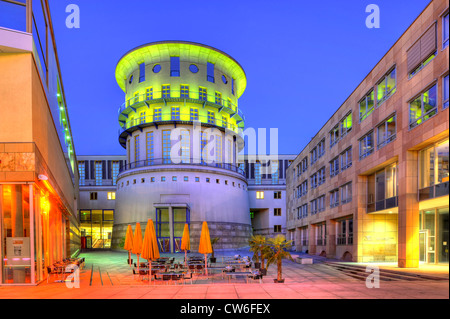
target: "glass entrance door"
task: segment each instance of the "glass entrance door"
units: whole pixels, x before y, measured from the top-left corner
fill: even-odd
[[[427,243],[428,231],[426,230],[421,230],[419,233],[419,260],[422,262],[427,262]]]

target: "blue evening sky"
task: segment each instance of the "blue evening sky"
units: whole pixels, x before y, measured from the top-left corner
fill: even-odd
[[[246,116],[246,127],[261,128],[279,128],[279,141],[278,150],[279,154],[298,154],[428,4],[430,0],[368,0],[324,1],[208,0],[164,0],[160,1],[134,0],[50,0],[51,11],[69,114],[77,155],[108,155],[125,154],[125,150],[119,145],[117,109],[124,100],[124,94],[115,81],[115,66],[124,53],[142,44],[164,40],[183,40],[203,43],[224,51],[236,59],[244,68],[248,81],[247,88],[238,103]],[[379,30],[366,28],[366,6],[372,3],[379,5],[381,21]],[[80,29],[66,28],[66,6],[73,3],[79,5],[81,18]]]

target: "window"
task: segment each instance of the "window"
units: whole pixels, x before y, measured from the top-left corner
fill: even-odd
[[[256,185],[260,185],[261,183],[261,164],[258,160],[254,165],[255,183]]]
[[[96,184],[97,186],[101,186],[102,184],[102,178],[103,174],[102,172],[103,168],[102,161],[95,161],[95,174]]]
[[[207,137],[207,133],[202,131],[200,133],[200,145],[201,159],[201,163],[203,164],[207,163],[208,155],[208,151],[207,144],[208,142]]]
[[[317,206],[318,212],[321,212],[325,210],[325,195],[320,196],[317,200]]]
[[[311,153],[311,164],[315,163],[318,159],[318,155],[317,148],[316,146],[310,153]]]
[[[117,177],[119,173],[119,161],[112,161],[112,181],[113,185],[116,185],[117,183]]]
[[[154,73],[159,73],[161,70],[161,65],[157,64],[156,63],[152,69]]]
[[[447,108],[449,105],[449,75],[447,74],[443,79],[443,108]],[[447,17],[448,19],[448,14]]]
[[[207,89],[203,87],[199,87],[199,100],[207,101]]]
[[[154,154],[154,135],[153,131],[151,132],[147,132],[146,135],[146,160],[147,160],[146,164],[149,165],[153,164]]]
[[[352,184],[351,182],[341,186],[340,193],[341,191],[341,203],[344,204],[350,202],[352,199]]]
[[[281,216],[281,208],[274,208],[274,216]]]
[[[215,151],[214,149],[215,155],[215,160],[217,166],[217,164],[221,164],[223,163],[222,156],[222,136],[220,135],[216,135],[215,140]]]
[[[337,245],[349,245],[353,244],[353,220],[351,219],[344,219],[346,220],[342,220],[338,221]]]
[[[228,126],[227,118],[224,116],[222,116],[222,126],[223,128],[227,128]]]
[[[90,192],[90,200],[97,200],[98,196],[97,192]]]
[[[215,83],[214,72],[214,64],[209,62],[207,62],[207,81],[210,82]]]
[[[161,111],[162,113],[161,108],[155,108],[154,110],[153,117],[153,121],[155,122],[160,121],[162,120]]]
[[[210,183],[210,178],[206,178],[206,182],[209,183]]]
[[[235,84],[235,80],[236,79],[232,78],[231,87],[231,91],[234,96],[235,94],[235,90],[234,86]],[[447,16],[447,22],[448,20],[448,14]],[[448,27],[448,22],[447,25]],[[448,40],[448,37],[447,38]]]
[[[278,192],[274,192],[274,199],[281,199],[281,191],[276,191]]]
[[[449,14],[447,11],[447,13],[442,19],[442,41],[443,39],[442,47],[443,49],[447,47],[449,44]]]
[[[419,199],[421,200],[428,199],[445,195],[448,195],[448,186],[444,186],[449,183],[449,140],[447,139],[419,152]]]
[[[371,131],[362,138],[359,141],[359,159],[361,160],[373,153],[374,149],[373,132],[374,131]]]
[[[339,189],[336,189],[330,192],[330,208],[331,208],[335,207],[339,205]]]
[[[382,104],[385,100],[393,94],[395,93],[396,89],[396,68],[394,68],[377,84],[377,102],[378,106]]]
[[[339,141],[339,127],[337,124],[330,132],[330,148],[334,145]]]
[[[193,121],[198,121],[199,119],[199,110],[196,108],[190,108],[190,120]]]
[[[317,183],[317,173],[314,174],[310,177],[311,181],[311,188],[313,189],[317,187],[318,186]]]
[[[280,233],[281,231],[281,225],[274,225],[274,233]]]
[[[162,98],[169,98],[171,97],[170,90],[170,85],[162,85]]]
[[[139,83],[143,82],[144,80],[145,82],[145,63],[141,63],[139,66]]]
[[[315,200],[310,201],[310,207],[311,209],[310,208],[311,215],[315,215],[317,212],[317,199],[313,199]]]
[[[163,160],[163,162],[164,164],[171,163],[171,154],[170,156],[171,148],[171,138],[170,140],[171,131],[169,130],[163,130],[162,142]]]
[[[435,85],[429,89],[416,98],[410,103],[409,110],[410,119],[409,120],[409,125],[410,129],[411,129],[419,125],[433,116],[437,113],[437,85]]]
[[[140,146],[139,135],[136,135],[134,139],[134,161],[137,162],[140,160]]]
[[[325,183],[325,178],[326,180],[325,173],[325,167],[322,167],[318,172],[317,174],[318,178],[318,185],[321,185]]]
[[[336,176],[339,172],[339,157],[335,157],[330,163],[330,177]]]
[[[374,174],[367,176],[368,185],[367,190],[368,190],[367,201],[367,211],[368,213],[396,207],[398,206],[397,193],[398,195],[398,180],[397,175],[398,173],[397,164],[395,163],[385,168],[378,171]]]
[[[437,24],[433,23],[422,35],[407,51],[407,69],[409,77],[410,78],[416,74],[436,56],[437,52],[437,36],[436,32]]]
[[[308,215],[308,206],[309,205],[305,204],[301,206],[301,212],[302,216],[301,214],[302,217],[300,218],[306,218]]]
[[[199,177],[195,177],[195,182],[200,182],[200,178]]]
[[[373,112],[374,108],[374,92],[373,90],[365,96],[359,103],[359,114],[360,122],[364,120],[366,118]]]
[[[133,102],[132,101],[133,104],[139,102],[139,92],[135,92]]]
[[[352,166],[352,147],[350,147],[341,154],[341,171],[343,171],[348,168]]]
[[[219,105],[222,105],[222,94],[219,92],[215,92],[215,103]]]
[[[387,119],[387,120],[377,127],[377,145],[378,149],[393,141],[396,137],[396,116],[395,114],[391,116]]]
[[[79,177],[80,177],[79,181],[79,185],[82,186],[86,185],[85,184],[85,162],[83,161],[79,161],[78,164]]]
[[[256,199],[264,199],[264,191],[257,191],[256,194]]]
[[[179,77],[180,75],[180,58],[178,57],[170,57],[170,76],[173,77]]]
[[[146,123],[146,116],[145,112],[140,112],[140,117],[139,121],[140,123],[138,124],[142,124]]]
[[[321,158],[325,153],[325,137],[320,143],[319,141],[318,148],[318,157]]]
[[[129,84],[132,84],[133,80],[133,79],[134,78],[132,74],[129,79]]]
[[[306,179],[304,182],[300,184],[297,191],[298,191],[298,198],[299,198],[307,194],[308,188],[308,182]]]
[[[164,176],[161,177],[161,182],[165,182],[166,181],[166,177]]]
[[[189,66],[189,70],[193,73],[197,73],[199,71],[198,67],[194,64],[192,64]]]
[[[154,88],[150,87],[146,89],[146,100],[153,100],[153,89]]]
[[[174,120],[180,120],[180,108],[178,107],[172,107],[171,110],[171,119]]]
[[[187,85],[180,85],[180,98],[189,98],[189,86]]]
[[[275,160],[274,160],[272,161],[271,162],[271,172],[272,184],[274,184],[274,185],[279,183],[279,162]]]
[[[116,193],[114,192],[107,192],[107,199],[110,200],[115,200],[116,198]]]
[[[177,176],[173,176],[172,179],[172,181],[177,181]]]
[[[151,177],[150,181],[153,182],[155,182],[155,177]]]
[[[181,163],[190,163],[190,134],[189,130],[185,129],[182,129],[181,132],[181,142],[180,140],[181,146]]]
[[[345,116],[343,120],[341,120],[340,125],[340,132],[341,138],[345,136],[348,132],[350,132],[352,128],[352,114],[351,112]]]
[[[210,124],[215,124],[215,116],[214,112],[208,111],[207,114],[207,123]]]

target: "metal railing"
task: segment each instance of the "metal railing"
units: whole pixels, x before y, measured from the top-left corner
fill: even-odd
[[[197,91],[171,90],[165,91],[153,91],[137,95],[128,99],[119,107],[118,112],[119,116],[126,108],[130,107],[134,108],[139,106],[139,104],[145,104],[160,103],[163,101],[179,101],[194,102],[196,103],[212,105],[219,108],[224,107],[228,108],[233,113],[237,113],[245,122],[245,117],[242,111],[238,107],[237,105],[230,100],[210,94],[202,94]]]
[[[243,169],[233,164],[225,163],[221,163],[209,162],[204,160],[192,158],[180,158],[182,157],[174,159],[168,158],[148,159],[134,162],[121,166],[119,170],[119,174],[125,171],[129,170],[143,167],[147,167],[159,165],[190,165],[210,167],[219,168],[228,170],[233,171],[245,176],[245,173]]]

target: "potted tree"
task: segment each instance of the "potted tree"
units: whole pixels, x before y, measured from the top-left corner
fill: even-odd
[[[267,269],[266,271],[264,260],[265,262],[265,257],[268,252],[269,247],[267,245],[267,238],[261,235],[254,235],[249,241],[250,247],[250,251],[254,252],[253,259],[255,262],[255,268],[260,269],[262,275],[266,275]]]
[[[277,264],[277,278],[273,280],[276,283],[284,283],[284,278],[282,278],[282,259],[289,259],[292,261],[294,261],[288,250],[291,246],[292,240],[286,242],[286,238],[282,235],[279,235],[275,237],[268,240],[268,244],[270,248],[270,252],[266,254],[268,266],[275,263]]]
[[[216,259],[214,253],[214,245],[221,239],[218,237],[216,237],[211,240],[212,252],[210,259],[211,264],[216,262]]]

